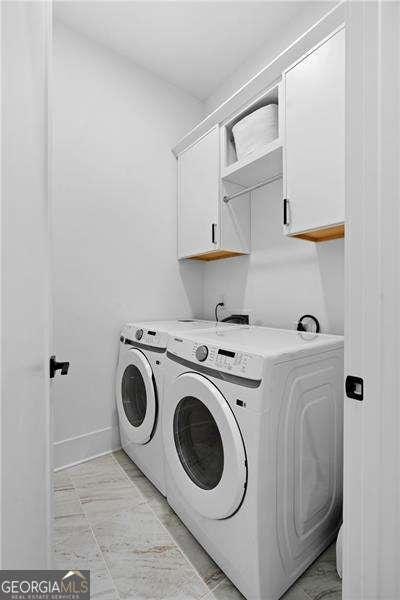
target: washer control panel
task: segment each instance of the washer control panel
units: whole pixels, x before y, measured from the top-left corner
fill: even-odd
[[[196,363],[201,363],[210,368],[244,377],[257,379],[261,378],[262,372],[262,357],[244,352],[227,349],[220,347],[195,343],[191,342],[190,359]],[[187,346],[189,340],[181,340],[186,347],[185,350],[190,350]],[[185,357],[183,353],[179,352],[179,356]],[[177,350],[184,349],[177,346]],[[170,350],[174,353],[174,348]]]

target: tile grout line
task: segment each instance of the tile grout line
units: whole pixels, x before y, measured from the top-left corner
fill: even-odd
[[[94,531],[93,527],[82,502],[77,489],[74,482],[72,478],[68,475],[71,481],[73,488],[76,493],[84,515],[88,523],[90,531],[91,532],[103,562],[107,573],[114,587],[116,593],[119,600],[121,600],[120,594],[118,589],[113,578],[110,570]]]
[[[310,600],[314,600],[314,597],[305,590],[301,585],[300,583],[299,585],[300,589],[302,590],[306,597]]]
[[[57,519],[63,518],[63,516],[57,517],[54,513],[53,518],[53,528],[52,526],[53,533],[51,545],[52,546],[52,550],[59,546],[68,542],[74,534],[72,530],[64,539],[57,542],[55,540],[54,531],[55,523]],[[67,488],[55,489],[53,486],[53,491],[54,501],[56,500],[56,496],[57,492],[68,491],[73,491],[75,495],[80,507],[82,507],[77,491],[75,488],[69,475],[67,474],[68,479],[71,483],[71,487]],[[88,519],[82,508],[82,513],[76,513],[82,516],[85,522],[85,527],[90,530],[90,524]]]
[[[225,583],[223,579],[222,581],[218,582],[214,588],[210,591],[210,598],[214,598],[214,592],[224,583]],[[230,581],[225,574],[224,572],[224,577],[228,579]],[[205,599],[206,600],[208,600],[207,596]],[[236,587],[235,589],[237,589]]]
[[[199,596],[199,600],[206,597],[208,593],[212,591],[208,587],[204,580],[202,579],[197,570],[180,546],[173,537],[170,532],[167,528],[162,522],[152,507],[149,502],[140,489],[136,486],[132,480],[125,471],[120,463],[117,461],[112,452],[111,451],[112,460],[116,463],[118,467],[123,473],[125,477],[130,483],[133,488],[140,494],[155,518],[161,526],[173,543],[178,549],[188,564],[194,572],[197,577],[201,582],[207,589],[205,593]]]
[[[53,539],[52,544],[52,550],[54,550],[59,547],[63,545],[67,542],[75,535],[74,532],[70,532],[72,533],[67,534],[65,538],[64,539],[57,542],[56,543]],[[82,515],[87,523],[87,527],[85,522],[85,527],[88,531],[90,528],[90,524],[85,514]]]

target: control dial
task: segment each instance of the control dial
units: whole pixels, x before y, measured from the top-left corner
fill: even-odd
[[[136,341],[137,339],[138,341],[142,339],[143,335],[143,329],[138,329],[135,334]]]
[[[207,346],[203,345],[200,345],[196,350],[196,358],[201,362],[205,361],[208,355],[208,350]]]

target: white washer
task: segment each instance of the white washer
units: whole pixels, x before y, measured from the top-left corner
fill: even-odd
[[[123,449],[158,489],[165,495],[165,483],[162,436],[160,423],[163,387],[163,368],[168,338],[173,331],[177,333],[194,329],[215,328],[221,329],[235,326],[209,321],[188,319],[184,320],[154,321],[131,323],[126,324],[121,331],[119,357],[116,375],[116,400],[118,412],[121,442]]]
[[[233,330],[194,332],[171,338],[168,343],[163,414],[163,428],[168,502],[202,545],[244,595],[249,599],[276,600],[335,538],[340,523],[342,485],[343,337],[257,327],[248,327]]]

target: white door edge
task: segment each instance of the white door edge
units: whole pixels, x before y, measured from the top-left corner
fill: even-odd
[[[394,600],[400,597],[400,547],[398,541],[400,526],[400,446],[399,442],[400,414],[399,402],[400,392],[399,364],[400,360],[400,195],[399,172],[400,142],[399,118],[400,114],[400,66],[399,49],[400,27],[400,2],[347,2],[347,72],[346,211],[346,281],[345,374],[364,378],[364,401],[344,398],[344,516],[343,539],[343,600]]]
[[[1,2],[3,76],[2,87],[2,217],[2,293],[3,311],[2,330],[2,392],[1,415],[0,526],[1,531],[0,564],[1,569],[47,569],[51,567],[52,509],[53,498],[52,485],[52,407],[50,395],[49,362],[52,340],[50,260],[51,164],[51,117],[50,84],[52,12],[52,2],[26,3]],[[26,293],[20,294],[21,277],[26,285]]]

